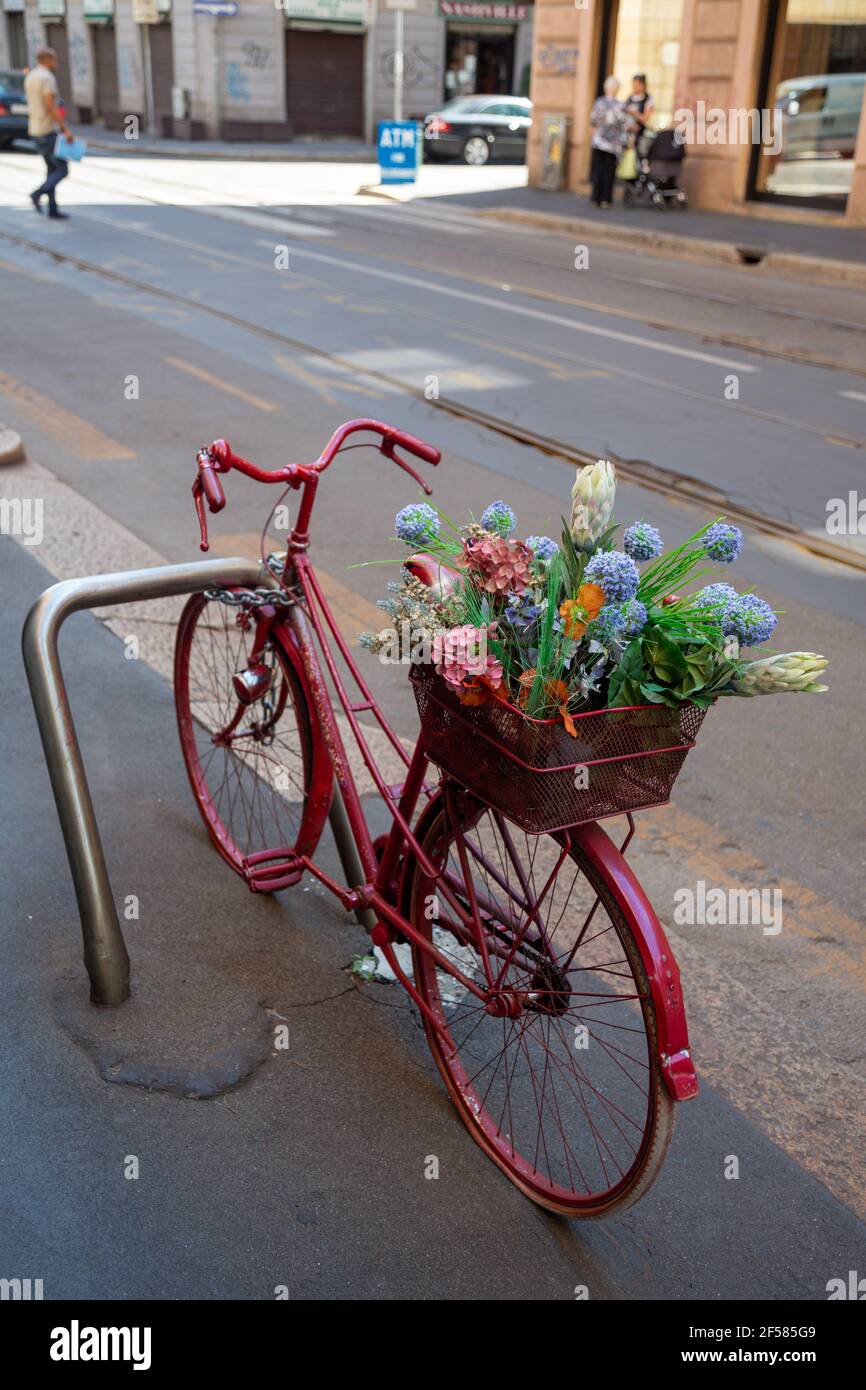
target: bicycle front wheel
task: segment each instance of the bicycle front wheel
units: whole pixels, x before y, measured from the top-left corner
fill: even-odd
[[[531,837],[497,813],[448,783],[421,846],[438,872],[429,879],[416,860],[409,887],[408,908],[410,922],[485,993],[481,1001],[416,945],[413,949],[415,984],[445,1033],[424,1021],[430,1049],[455,1105],[475,1141],[521,1191],[544,1208],[570,1216],[595,1217],[631,1204],[644,1194],[660,1170],[674,1129],[674,1105],[661,1076],[654,1005],[632,927],[600,872],[577,843],[567,850],[563,835]]]
[[[244,604],[239,590],[237,607],[198,593],[189,600],[180,619],[175,649],[175,697],[181,746],[194,797],[215,847],[234,870],[250,881],[249,857],[264,851],[283,850],[274,866],[312,848],[327,808],[312,808],[310,796],[314,767],[314,744],[310,712],[305,693],[299,657],[273,628],[257,668],[262,687],[254,700],[240,702],[235,676],[249,668],[260,619],[254,606]],[[258,891],[267,891],[259,869]]]

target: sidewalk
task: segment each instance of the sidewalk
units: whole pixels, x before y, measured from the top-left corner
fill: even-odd
[[[186,141],[147,136],[134,140],[125,139],[122,132],[103,129],[98,126],[79,126],[75,131],[86,140],[89,154],[136,155],[172,159],[237,160],[263,162],[333,162],[366,164],[376,162],[376,148],[359,140],[308,138],[284,142],[244,142],[209,140]]]
[[[586,195],[565,191],[553,192],[527,187],[510,190],[506,196],[494,191],[455,196],[451,201],[482,216],[582,236],[604,235],[604,242],[659,254],[739,265],[759,265],[769,273],[800,275],[866,287],[866,228],[849,227],[832,220],[833,214],[807,213],[783,221],[771,216],[718,212],[696,209],[662,211],[654,208],[625,209],[619,201],[606,212],[593,207]]]

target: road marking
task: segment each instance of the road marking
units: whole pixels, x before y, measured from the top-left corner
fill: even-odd
[[[492,297],[429,281],[420,277],[407,275],[339,257],[299,248],[294,250],[294,254],[301,259],[311,259],[355,272],[418,288],[437,296],[445,296],[562,327],[575,332],[581,332],[634,346],[716,366],[728,367],[743,373],[757,373],[761,368],[737,359],[731,359],[659,342],[651,338],[621,332],[521,305],[505,303]]]
[[[449,337],[511,357],[531,365],[536,365],[551,373],[558,380],[591,378],[596,377],[612,377],[613,373],[604,369],[587,367],[569,369],[561,362],[557,362],[534,354],[459,332],[451,332]]]
[[[711,365],[731,368],[742,373],[754,373],[760,370],[758,366],[741,361],[657,341],[650,337],[630,334],[520,305],[506,303],[491,297],[440,284],[415,276],[410,276],[294,246],[292,254],[301,258],[305,257],[371,276],[413,286],[440,296],[446,296],[562,327],[574,332],[581,332],[657,352]],[[252,225],[269,227],[278,232],[280,225],[276,218],[239,214],[234,210],[184,203],[182,209],[203,215],[222,216],[229,220],[245,221]],[[190,246],[179,239],[158,233],[160,239]],[[159,200],[147,199],[158,205],[167,205]],[[335,235],[330,229],[322,229],[326,235]],[[97,216],[96,220],[115,220]]]
[[[838,396],[848,399],[863,403],[866,403],[866,393],[855,390],[837,391]]]
[[[135,452],[112,438],[79,416],[65,409],[48,396],[5,373],[0,370],[0,389],[12,402],[14,410],[42,433],[51,437],[82,459],[124,461],[137,458]],[[122,379],[118,376],[118,391]]]
[[[181,204],[182,208],[205,213],[225,220],[238,222],[254,227],[271,229],[276,236],[285,235],[296,237],[332,237],[336,235],[335,230],[301,220],[293,220],[278,213],[268,214],[234,208],[207,206],[196,204]]]
[[[275,412],[281,410],[279,405],[252,394],[237,386],[181,358],[170,356],[166,356],[163,361],[215,387],[221,392],[235,397],[257,408],[267,412]]]
[[[798,432],[807,432],[825,439],[826,426],[813,425],[795,417],[778,415],[745,405],[743,402],[729,403],[718,397],[674,381],[661,379],[617,365],[610,365],[610,374],[637,381],[708,403],[716,408],[731,410],[773,423]],[[313,344],[290,340],[287,335],[273,332],[251,322],[239,320],[227,312],[213,310],[202,304],[203,311],[212,313],[248,331],[266,336],[283,338],[299,352],[307,353],[320,362],[328,360],[335,366],[345,368],[348,364],[338,363],[326,349],[316,348]],[[185,249],[196,248],[189,241],[150,229],[141,229],[141,234],[152,239],[176,245]],[[182,294],[155,285],[135,284],[134,288],[147,291],[156,297],[163,295],[168,298],[182,299]],[[569,361],[590,365],[595,361],[550,345],[548,351]],[[232,252],[211,248],[213,253],[225,259],[249,266],[248,258]],[[418,309],[415,314],[450,325],[455,321],[428,309]],[[94,220],[127,231],[126,223],[114,218],[87,213]],[[63,253],[62,258],[73,264],[99,273],[100,267],[81,260],[74,255]],[[35,251],[48,255],[52,254],[51,246],[21,238],[22,244]],[[861,440],[834,437],[833,442],[843,444],[847,447],[862,449],[866,446]],[[408,387],[404,378],[390,381],[380,380],[381,389],[392,390],[397,385]],[[761,529],[756,513],[749,518],[751,524]],[[306,380],[305,384],[323,393],[314,380]],[[323,397],[331,404],[337,404],[336,399],[329,393]],[[180,309],[172,309],[165,312],[184,316]],[[0,234],[18,240],[13,233],[0,232]],[[297,376],[299,370],[287,368]],[[491,416],[487,424],[496,425]],[[737,504],[729,502],[728,510]],[[315,258],[328,260],[327,256]],[[750,371],[760,369],[749,367]],[[132,277],[123,277],[130,281]],[[149,307],[143,304],[142,309]]]

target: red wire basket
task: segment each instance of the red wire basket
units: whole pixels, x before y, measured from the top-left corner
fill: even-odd
[[[560,719],[532,719],[496,695],[479,707],[463,706],[453,689],[428,665],[417,665],[409,671],[420,716],[422,745],[429,759],[481,799],[529,833],[539,834],[666,803],[689,749],[693,747],[706,711],[688,702],[675,707],[652,705],[598,710],[573,716],[578,737],[569,736]]]

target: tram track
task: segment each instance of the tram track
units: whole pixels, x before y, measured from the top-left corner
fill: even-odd
[[[424,390],[378,367],[364,365],[342,355],[173,290],[7,230],[0,227],[0,239],[102,279],[207,316],[269,342],[316,359],[340,371],[401,393],[456,419],[570,465],[579,467],[596,462],[597,453],[512,422],[445,395],[429,400]],[[853,571],[866,574],[866,552],[834,544],[827,536],[815,535],[784,519],[767,516],[695,477],[669,469],[645,459],[621,457],[608,450],[622,480],[664,496],[668,500],[722,514],[756,532]]]
[[[518,295],[629,320],[660,331],[684,333],[702,343],[738,348],[767,358],[840,371],[838,359],[802,348],[780,347],[747,335],[692,327],[651,310],[644,312],[567,295],[514,281],[505,275],[492,277],[448,264],[446,272],[449,276],[512,295]],[[644,276],[632,276],[595,266],[592,278],[668,294],[702,303],[769,315],[781,320],[834,330],[848,335],[866,337],[866,324],[801,309],[660,280]],[[435,198],[413,204],[388,211],[381,207],[348,207],[342,203],[323,203],[325,217],[357,233],[359,217],[377,217],[376,226],[388,234],[388,219],[394,219],[390,237],[404,237],[410,229],[413,240],[442,247],[436,228]],[[91,166],[83,176],[79,169],[76,180],[95,190],[116,191],[125,182],[124,196],[158,207],[183,207],[219,216],[217,208],[148,195],[135,186],[135,176],[123,170],[98,168],[105,181],[101,182]],[[287,209],[243,199],[228,203],[225,190],[197,183],[187,186],[196,193],[213,195],[226,207],[271,218],[277,226],[282,219],[317,207],[308,203]],[[497,257],[548,272],[562,269],[549,260],[521,250],[519,254],[498,247]],[[483,216],[457,203],[447,209],[446,218],[453,223],[457,214],[469,225],[495,224],[495,210],[487,209]],[[148,173],[148,183],[178,193],[178,182]],[[432,270],[430,262],[401,254],[399,263],[413,269]],[[863,364],[846,362],[845,373],[866,377],[866,359]],[[346,241],[343,248],[358,254],[369,254],[369,247]],[[20,173],[21,164],[0,158],[0,165]],[[539,235],[569,237],[565,227],[561,233],[548,229],[539,230]],[[512,224],[496,224],[499,231],[514,232]],[[418,220],[407,225],[407,217]]]

